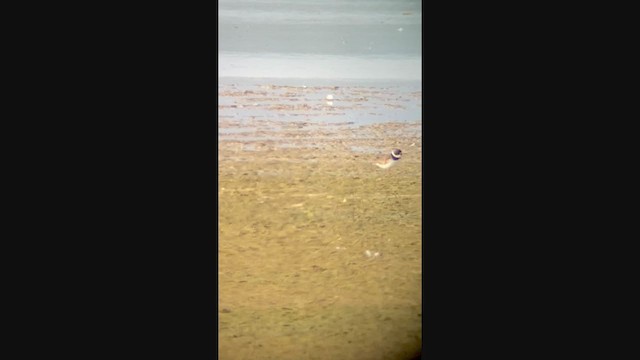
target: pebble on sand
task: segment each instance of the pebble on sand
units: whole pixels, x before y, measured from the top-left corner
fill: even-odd
[[[373,252],[370,250],[366,250],[365,253],[366,256],[371,258],[372,257],[376,257],[380,256],[380,253],[378,252]]]

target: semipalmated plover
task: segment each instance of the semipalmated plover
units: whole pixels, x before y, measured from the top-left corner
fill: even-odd
[[[402,155],[402,151],[399,149],[393,149],[389,155],[386,155],[378,159],[378,161],[374,164],[383,169],[387,169],[394,165],[401,159]]]

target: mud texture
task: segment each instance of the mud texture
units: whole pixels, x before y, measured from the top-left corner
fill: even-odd
[[[344,102],[336,95],[331,106],[326,104],[326,94],[336,94],[336,89],[258,87],[241,89],[232,86],[219,89],[221,104],[219,122],[219,270],[219,358],[223,360],[244,359],[409,359],[420,351],[422,342],[421,241],[421,178],[422,144],[420,119],[395,121],[392,113],[382,121],[363,122],[355,107],[365,107],[368,112],[376,112],[386,105],[419,106],[421,93],[415,92],[404,94],[408,100],[390,101],[387,89],[366,89],[382,93],[380,101],[364,100]],[[371,164],[378,153],[387,154],[393,148],[401,148],[404,156],[397,165],[386,171]],[[361,99],[372,94],[363,94],[361,88],[341,88],[341,99]],[[224,112],[243,104],[264,108],[260,113],[246,114]],[[350,118],[341,113],[356,115]]]

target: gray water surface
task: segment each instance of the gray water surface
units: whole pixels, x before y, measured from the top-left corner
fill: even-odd
[[[342,79],[392,79],[421,81],[421,40],[421,1],[411,0],[326,0],[220,0],[219,5],[219,77]]]

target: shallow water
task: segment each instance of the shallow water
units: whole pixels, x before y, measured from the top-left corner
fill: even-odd
[[[224,77],[240,77],[374,79],[386,79],[421,80],[421,42],[421,1],[368,1],[358,0],[346,1],[326,0],[276,1],[248,0],[242,1],[224,0],[219,3],[219,76]]]
[[[422,102],[419,82],[400,82],[385,84],[371,82],[360,86],[354,85],[338,86],[336,82],[327,82],[319,86],[317,81],[306,79],[309,85],[275,85],[266,80],[240,81],[236,79],[218,83],[219,103],[219,140],[240,140],[239,134],[246,140],[249,135],[253,140],[266,139],[273,139],[277,134],[287,130],[331,130],[336,127],[354,129],[364,125],[382,124],[392,122],[420,124]],[[333,100],[327,100],[327,96],[331,96]]]
[[[278,77],[301,78],[305,79],[311,76],[322,79],[358,79],[420,80],[422,76],[421,56],[351,56],[319,55],[283,55],[266,53],[262,54],[241,53],[219,52],[218,56],[220,76],[229,77],[236,77],[245,76],[257,78],[262,77]]]

